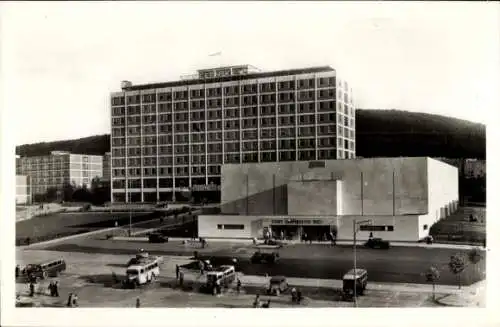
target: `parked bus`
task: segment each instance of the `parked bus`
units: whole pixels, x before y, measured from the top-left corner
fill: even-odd
[[[203,289],[212,293],[212,294],[216,294],[219,290],[216,288],[221,287],[227,287],[235,281],[236,277],[235,267],[228,265],[222,265],[210,271],[207,271],[206,276],[206,283]]]
[[[142,260],[137,264],[129,266],[126,270],[126,277],[125,284],[128,286],[135,288],[135,287],[153,282],[158,278],[160,273],[159,264],[158,258],[147,260]]]
[[[64,259],[60,258],[38,264],[29,264],[23,269],[22,274],[28,278],[41,279],[45,279],[49,277],[56,277],[62,272],[66,270],[66,264]]]

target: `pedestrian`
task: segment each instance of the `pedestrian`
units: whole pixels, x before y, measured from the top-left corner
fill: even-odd
[[[370,241],[373,237],[373,232],[370,232],[369,237]]]
[[[51,297],[53,297],[55,292],[54,291],[54,283],[52,282],[51,281],[48,287],[49,291]]]
[[[59,287],[58,281],[57,280],[54,284],[53,288],[54,290],[54,295],[55,297],[59,297],[58,287]]]
[[[68,295],[67,307],[72,307],[73,301],[72,302],[73,298],[73,293],[70,292]]]
[[[176,280],[180,279],[179,278],[179,267],[176,263]]]
[[[285,231],[281,230],[280,235],[280,239],[283,240],[284,240],[284,232]]]
[[[257,294],[253,303],[253,307],[256,308],[260,307],[260,296]]]
[[[239,295],[241,288],[241,281],[238,277],[237,282],[237,292]]]
[[[137,298],[136,301],[136,308],[140,308],[140,298]]]
[[[77,307],[78,305],[78,297],[76,293],[74,295],[73,293],[72,305],[73,307]]]
[[[179,279],[179,283],[181,287],[183,286],[184,276],[183,272],[180,272]]]
[[[29,287],[30,293],[30,297],[33,297],[34,296],[35,288],[34,283],[31,281],[30,280]]]
[[[20,269],[19,265],[16,265],[15,272],[16,279],[19,278],[20,273]]]
[[[30,237],[27,237],[26,239],[26,243],[29,247],[30,244],[30,240],[31,242]]]

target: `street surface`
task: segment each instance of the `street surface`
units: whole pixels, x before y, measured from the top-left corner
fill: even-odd
[[[197,251],[203,256],[210,257],[214,262],[229,263],[234,256],[239,259],[239,268],[244,274],[255,275],[284,275],[290,277],[297,277],[331,279],[342,279],[343,274],[353,267],[353,254],[351,246],[338,246],[334,247],[324,244],[302,244],[288,245],[279,250],[280,256],[280,261],[274,265],[258,264],[250,264],[249,259],[255,250],[250,245],[219,242],[211,242],[206,249],[194,248],[190,246],[182,245],[180,241],[173,241],[161,244],[151,244],[147,242],[106,240],[95,237],[81,237],[43,248],[47,250],[70,252],[125,254],[134,255],[140,247],[153,254],[164,255],[192,255],[193,251]],[[388,250],[377,250],[358,247],[357,252],[357,261],[358,267],[368,269],[370,281],[383,282],[412,283],[425,283],[423,272],[432,265],[439,269],[441,273],[439,284],[448,285],[458,285],[458,278],[450,272],[447,266],[451,255],[459,253],[467,254],[467,250],[441,248],[405,247],[393,247]],[[483,279],[485,275],[485,259],[475,265],[468,265],[461,276],[462,285],[469,285]]]
[[[67,253],[17,249],[17,263],[22,265],[35,261],[41,261],[63,256],[69,265],[66,271],[57,278],[60,285],[60,298],[54,298],[47,295],[48,280],[42,282],[37,287],[38,292],[33,299],[28,297],[28,286],[24,283],[16,283],[16,290],[23,302],[33,302],[40,306],[55,307],[60,307],[65,305],[69,292],[77,292],[80,307],[135,307],[136,299],[140,297],[141,307],[208,307],[231,308],[251,308],[256,293],[262,293],[266,285],[258,286],[247,286],[243,281],[243,292],[239,295],[233,290],[229,290],[222,295],[216,297],[180,289],[175,279],[175,265],[187,262],[188,258],[176,257],[165,257],[161,267],[161,277],[157,283],[136,290],[124,289],[112,282],[112,271],[122,278],[125,268],[125,264],[130,257],[126,255],[100,255],[77,253]],[[361,307],[408,307],[437,306],[429,298],[429,294],[421,292],[397,292],[381,290],[367,290],[366,295],[360,298],[357,304]],[[279,297],[262,296],[261,300],[271,299],[271,308],[302,307],[352,307],[352,303],[337,300],[338,290],[308,287],[302,289],[306,299],[302,305],[292,304],[289,295],[285,294]]]

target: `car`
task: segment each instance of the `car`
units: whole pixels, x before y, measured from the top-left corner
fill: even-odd
[[[275,263],[280,260],[279,259],[279,254],[276,252],[267,253],[265,252],[257,251],[252,255],[251,259],[251,263],[257,264],[258,263]]]
[[[390,247],[390,242],[388,241],[386,241],[381,238],[371,238],[367,241],[366,241],[364,245],[369,248],[376,249],[389,249]]]
[[[152,233],[148,235],[149,244],[150,243],[164,243],[168,242],[168,237],[167,237],[160,233]]]
[[[288,290],[288,285],[286,277],[282,276],[275,276],[271,278],[269,285],[269,287],[267,291],[268,295],[274,295],[278,296],[282,293]]]

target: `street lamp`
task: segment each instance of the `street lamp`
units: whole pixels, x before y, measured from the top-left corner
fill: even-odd
[[[130,203],[131,205],[131,194],[129,191],[129,204],[128,202],[129,208],[129,221],[128,236],[131,237],[131,227],[132,221],[131,208]]]
[[[359,225],[364,224],[370,224],[373,222],[370,220],[365,220],[359,221],[355,219],[353,221],[353,251],[354,271],[354,303],[357,308],[357,300],[356,285],[357,279],[356,281],[357,273],[357,265],[356,248],[356,244],[357,242],[356,237]]]

